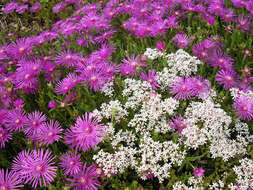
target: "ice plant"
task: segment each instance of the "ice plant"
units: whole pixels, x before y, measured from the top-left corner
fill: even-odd
[[[203,168],[195,168],[194,171],[194,176],[198,177],[199,178],[203,176],[205,171]]]
[[[159,89],[160,86],[157,82],[158,75],[156,75],[156,71],[153,69],[154,70],[149,70],[148,72],[148,76],[145,72],[141,72],[140,78],[143,80],[144,80],[150,83],[150,84],[154,90],[156,90],[158,86]]]
[[[5,119],[5,124],[6,128],[10,131],[19,131],[24,128],[24,126],[27,120],[27,118],[25,114],[22,110],[18,110],[14,109],[13,110],[9,110]]]
[[[32,185],[33,188],[39,187],[46,186],[50,185],[54,180],[56,173],[57,167],[52,165],[56,164],[53,161],[55,157],[53,156],[49,150],[38,149],[40,150],[25,151],[25,150],[21,152],[14,158],[13,165],[13,169],[24,182],[24,183],[28,183]]]
[[[0,128],[0,147],[3,148],[5,147],[5,143],[9,141],[9,140],[13,138],[11,138],[12,135],[8,130],[1,127]]]
[[[20,184],[22,182],[20,178],[19,177],[16,172],[12,171],[8,171],[8,169],[5,171],[4,169],[0,169],[0,190],[18,190],[22,187],[24,186]]]
[[[82,167],[82,162],[80,160],[81,155],[79,154],[69,152],[65,154],[60,157],[60,161],[59,166],[63,168],[64,174],[67,176],[69,174],[73,176],[74,175],[80,172],[80,171]]]
[[[24,130],[25,134],[29,137],[27,138],[33,139],[39,131],[42,125],[46,120],[46,117],[42,112],[36,111],[33,112],[28,114],[26,124],[25,122],[26,128]]]
[[[41,127],[39,132],[40,134],[39,138],[40,142],[44,145],[48,145],[53,143],[53,142],[57,141],[61,138],[60,134],[63,130],[60,125],[58,121],[49,120],[51,121],[44,123],[43,123]]]
[[[183,129],[187,127],[187,126],[183,120],[182,115],[181,117],[181,113],[180,115],[172,118],[169,124],[169,126],[177,132],[178,132],[181,137],[182,138],[183,138],[182,131]]]
[[[81,171],[76,174],[73,175],[73,179],[69,178],[66,180],[73,183],[69,184],[70,187],[74,187],[74,190],[97,190],[97,186],[100,186],[100,183],[97,178],[98,178],[98,176],[96,172],[96,167],[93,166],[95,165],[90,165],[90,166],[86,168],[87,163],[85,163],[82,168]]]
[[[184,77],[176,77],[174,81],[170,86],[170,93],[175,94],[175,98],[181,100],[183,100],[190,99],[193,94],[192,89],[192,82],[191,78],[188,78],[184,79]]]
[[[98,121],[97,117],[93,117],[92,114],[88,114],[87,111],[84,116],[79,116],[76,121],[75,125],[70,127],[65,134],[65,143],[67,144],[71,144],[71,148],[75,148],[79,150],[88,151],[88,150],[96,145],[103,139],[104,135],[105,126],[101,124],[98,123]]]
[[[237,114],[240,119],[246,120],[246,119],[250,121],[251,120],[253,119],[253,98],[252,98],[245,96],[240,96],[236,98],[234,103],[233,106],[233,107],[236,111],[235,113]]]
[[[189,37],[185,34],[180,33],[178,34],[171,39],[175,42],[173,43],[180,48],[187,48],[190,44],[192,41],[190,37]]]

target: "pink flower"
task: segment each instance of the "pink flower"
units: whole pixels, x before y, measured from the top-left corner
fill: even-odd
[[[57,104],[55,101],[50,101],[48,104],[48,108],[56,108]]]
[[[33,151],[28,150],[28,151],[24,150],[18,154],[16,158],[14,158],[13,165],[13,169],[25,183],[27,183],[31,184],[33,188],[35,188],[39,185],[41,187],[50,185],[54,180],[57,174],[56,173],[57,167],[52,165],[56,164],[52,161],[56,158],[53,156],[49,150],[44,151],[43,149],[38,149],[40,150],[31,150]]]
[[[17,174],[18,173],[16,173],[12,171],[9,172],[7,168],[6,173],[3,168],[2,170],[1,168],[0,173],[0,190],[19,190],[17,189],[23,187],[23,185],[18,185],[22,182],[21,180]]]
[[[159,51],[164,51],[165,49],[165,45],[160,41],[161,42],[157,42],[156,47]]]
[[[239,119],[241,119],[246,120],[246,119],[250,121],[251,120],[253,119],[253,98],[252,98],[245,96],[240,96],[235,99],[235,103],[234,101],[233,107],[236,111],[235,113],[237,114]]]
[[[96,167],[93,166],[95,165],[90,165],[87,169],[86,167],[87,163],[85,163],[80,172],[74,175],[73,174],[74,179],[67,178],[69,179],[66,180],[73,183],[68,185],[71,187],[74,187],[74,190],[97,190],[97,187],[95,186],[100,186],[100,184],[98,180],[97,181],[98,176],[96,172]]]
[[[102,140],[104,136],[105,125],[104,127],[103,125],[98,123],[98,119],[96,117],[94,118],[90,113],[89,115],[86,111],[85,116],[79,117],[78,117],[74,126],[71,126],[65,134],[66,139],[65,142],[67,144],[72,144],[71,147],[72,148],[76,147],[79,150],[83,149],[84,152],[88,151],[89,148],[91,148],[100,143],[101,139]]]
[[[197,176],[198,178],[202,177],[205,171],[203,168],[198,168],[194,169],[194,176]]]
[[[63,169],[65,175],[71,174],[69,175],[74,175],[80,172],[82,166],[82,162],[80,160],[81,155],[79,154],[68,152],[70,153],[67,153],[61,156],[60,159],[61,160],[59,164]]]

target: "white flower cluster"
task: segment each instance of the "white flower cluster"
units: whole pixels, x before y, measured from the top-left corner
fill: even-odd
[[[131,167],[135,167],[137,163],[135,157],[135,156],[137,152],[136,150],[130,147],[126,147],[120,146],[116,152],[114,153],[112,153],[104,152],[104,150],[100,150],[97,154],[93,156],[93,158],[100,167],[103,168],[105,175],[109,177],[115,174],[124,172],[126,168]]]
[[[240,166],[234,166],[233,169],[237,177],[236,179],[237,183],[236,185],[232,184],[229,185],[231,190],[248,190],[253,188],[253,160],[252,160],[248,158],[244,158],[239,161],[240,162]]]
[[[212,190],[222,190],[224,187],[225,186],[223,181],[221,180],[217,181],[219,182],[215,182],[209,185],[209,189]]]
[[[171,71],[176,74],[182,76],[188,77],[192,74],[194,74],[196,73],[198,69],[198,65],[203,64],[197,57],[189,55],[189,54],[182,49],[180,49],[175,53],[168,54],[166,55],[168,66],[169,66]]]
[[[181,165],[184,158],[185,152],[181,152],[179,148],[179,145],[174,143],[171,141],[167,141],[162,143],[155,141],[150,137],[143,135],[145,136],[141,139],[141,143],[140,146],[139,153],[141,156],[140,160],[141,159],[140,163],[136,166],[136,169],[138,173],[143,180],[147,180],[147,173],[151,171],[154,175],[154,176],[158,178],[160,183],[162,183],[164,179],[168,178],[170,173],[169,171],[172,165],[172,164]],[[164,164],[159,164],[162,160]]]
[[[231,117],[227,115],[225,111],[221,109],[219,104],[215,104],[210,97],[202,102],[192,102],[188,108],[186,109],[185,116],[187,119],[188,124],[187,128],[183,129],[182,134],[187,138],[184,142],[186,146],[196,149],[199,146],[205,144],[208,139],[211,143],[210,148],[210,152],[213,158],[220,157],[225,161],[232,157],[233,157],[237,154],[242,154],[246,152],[246,148],[248,144],[247,139],[241,136],[237,136],[237,139],[231,140],[230,137],[230,131],[229,126],[231,123]]]
[[[140,111],[136,113],[129,123],[129,126],[135,128],[136,131],[142,134],[144,134],[152,131],[164,133],[168,132],[170,129],[166,120],[166,113],[170,115],[172,115],[179,105],[179,101],[176,100],[172,98],[168,98],[163,101],[160,94],[152,92],[147,95],[145,100],[142,105]]]
[[[162,90],[166,90],[168,89],[170,84],[173,82],[176,76],[177,75],[166,67],[160,72],[157,72],[158,78],[157,77],[157,82],[160,86],[161,91]]]
[[[110,82],[106,83],[103,87],[101,91],[107,96],[110,97],[112,97],[114,92],[113,86],[114,84],[112,79]]]
[[[102,104],[100,108],[101,110],[100,112],[102,117],[106,118],[107,119],[113,119],[117,122],[121,121],[119,120],[121,119],[128,115],[128,112],[124,109],[119,100],[114,100],[116,101],[110,101],[108,104],[104,103]]]
[[[112,174],[121,173],[128,167],[134,168],[142,179],[147,179],[147,175],[150,171],[162,183],[164,179],[169,177],[169,171],[173,164],[180,165],[184,158],[185,152],[183,152],[179,149],[179,145],[174,143],[171,141],[166,141],[162,143],[154,141],[151,137],[151,132],[166,133],[170,130],[166,116],[167,115],[173,115],[179,104],[179,102],[173,98],[162,99],[161,95],[152,90],[151,86],[146,81],[139,81],[132,79],[126,79],[124,82],[125,84],[122,95],[126,98],[125,104],[121,104],[121,102],[117,100],[102,104],[99,110],[94,110],[92,113],[102,121],[102,117],[112,121],[106,124],[106,139],[110,141],[115,153],[111,154],[100,150],[98,154],[93,158],[99,166],[103,167],[107,176],[111,176]],[[135,113],[132,119],[129,120],[128,125],[132,127],[132,131],[123,129],[115,130],[113,126],[113,117],[116,122],[120,123],[121,119],[126,121],[126,117],[132,109]],[[131,151],[129,159],[126,155],[127,151]],[[126,163],[126,160],[130,160],[131,163]],[[138,111],[136,107],[139,107]]]
[[[195,185],[194,186],[190,186],[190,187],[184,184],[180,181],[176,183],[173,185],[173,190],[204,190],[204,187]]]
[[[138,108],[138,104],[139,106],[143,100],[144,101],[150,92],[152,92],[152,88],[150,84],[148,82],[144,81],[137,80],[133,79],[125,79],[124,81],[125,85],[124,89],[122,93],[123,97],[127,97],[127,102],[125,105],[125,109],[130,108],[134,110]]]
[[[159,57],[165,56],[164,55],[164,53],[155,48],[156,49],[149,48],[148,47],[144,53],[144,55],[148,57],[149,59],[153,60],[158,58]]]

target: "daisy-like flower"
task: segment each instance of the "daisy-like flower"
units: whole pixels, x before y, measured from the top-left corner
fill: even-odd
[[[197,176],[199,178],[203,176],[205,171],[203,168],[195,168],[194,171],[194,176]]]
[[[77,85],[80,81],[79,77],[75,74],[71,73],[69,74],[68,74],[66,78],[65,78],[61,81],[57,83],[55,90],[57,93],[62,94],[66,94],[68,92]]]
[[[20,190],[18,189],[24,186],[19,184],[22,182],[18,175],[14,171],[10,171],[9,173],[8,168],[5,172],[4,169],[1,169],[0,172],[0,190]]]
[[[78,62],[79,62],[81,58],[81,54],[77,53],[75,54],[70,51],[71,50],[66,50],[68,51],[64,51],[59,53],[58,54],[55,58],[55,63],[56,63],[63,66],[71,67],[75,67],[77,63]]]
[[[175,45],[180,48],[187,48],[192,41],[190,37],[189,36],[185,34],[180,33],[176,35],[171,39],[173,40]]]
[[[158,86],[159,89],[160,86],[157,82],[158,75],[156,75],[156,70],[152,69],[154,70],[149,70],[148,72],[148,76],[145,72],[141,72],[140,78],[143,80],[144,80],[150,83],[150,84],[154,90],[156,90]]]
[[[24,133],[29,137],[27,138],[32,139],[37,140],[33,138],[36,137],[37,137],[38,132],[39,132],[41,127],[44,122],[46,122],[46,117],[43,113],[38,111],[34,111],[33,113],[29,113],[27,117],[28,118],[25,124],[27,126],[24,130]]]
[[[49,120],[51,121],[48,122],[43,124],[40,129],[40,135],[39,139],[42,143],[43,145],[47,145],[51,144],[55,141],[57,141],[62,137],[59,135],[63,130],[60,125],[58,121]]]
[[[47,150],[45,152],[42,148],[38,150],[28,151],[25,150],[19,153],[15,159],[14,157],[13,165],[13,169],[25,183],[27,183],[31,184],[33,188],[35,188],[39,185],[41,187],[50,185],[52,181],[53,183],[55,176],[56,178],[56,173],[57,167],[52,165],[56,164],[53,161],[55,157],[53,156],[52,156],[51,152]]]
[[[233,106],[233,107],[236,111],[235,113],[237,114],[240,119],[246,120],[246,119],[250,121],[251,120],[253,119],[253,98],[252,98],[245,96],[240,96],[236,98],[234,103]]]
[[[184,77],[177,77],[174,82],[170,85],[170,93],[175,94],[175,98],[181,100],[183,100],[190,99],[192,95],[193,97],[192,88],[192,80],[193,79],[189,78],[184,79]]]
[[[130,57],[126,57],[129,59],[123,59],[122,62],[126,64],[121,64],[120,69],[122,74],[127,76],[131,74],[131,76],[135,75],[137,74],[137,70],[139,70],[141,66],[147,66],[147,64],[140,61],[139,56],[140,55],[134,56],[136,55],[131,55]]]
[[[11,43],[8,49],[7,50],[8,55],[10,55],[10,57],[17,59],[19,59],[25,56],[26,55],[27,55],[32,51],[33,47],[30,42],[30,41],[24,38],[22,38],[17,40],[16,41],[16,42]]]
[[[228,70],[232,70],[233,68],[233,66],[234,60],[230,57],[224,53],[220,50],[216,50],[218,51],[214,51],[212,55],[209,60],[209,64],[214,67],[217,66],[221,69]]]
[[[69,178],[66,180],[73,183],[69,184],[70,187],[74,187],[74,190],[97,190],[97,187],[95,186],[100,186],[100,183],[97,178],[98,178],[96,171],[96,167],[95,169],[94,165],[90,165],[90,166],[86,168],[87,163],[85,163],[82,168],[80,172],[77,174],[73,175],[74,180]]]
[[[41,68],[39,61],[35,60],[27,60],[23,59],[19,61],[18,68],[16,69],[15,76],[14,84],[17,89],[22,89],[26,92],[34,92],[37,88],[37,86],[39,86],[38,81],[36,77],[40,72]]]
[[[160,40],[158,43],[157,41],[156,48],[160,51],[164,51],[165,50],[165,46]]]
[[[30,9],[31,12],[35,12],[41,9],[42,7],[42,5],[38,2],[37,2],[34,4],[33,5]]]
[[[200,76],[194,76],[196,77],[192,77],[192,91],[193,95],[198,97],[202,99],[204,99],[209,93],[211,89],[211,85],[209,81],[205,79],[204,79]]]
[[[224,70],[220,70],[218,74],[216,76],[216,82],[217,80],[219,84],[224,84],[224,88],[227,89],[229,89],[236,86],[236,73],[233,71]]]
[[[5,127],[10,131],[20,131],[23,127],[24,129],[24,126],[27,120],[27,118],[25,114],[22,110],[18,110],[14,109],[13,110],[9,110],[6,116],[5,121]]]
[[[9,14],[13,12],[18,6],[18,3],[14,1],[7,3],[4,8],[3,10],[5,14]]]
[[[181,117],[181,113],[180,115],[172,118],[169,124],[169,126],[177,132],[178,132],[178,133],[181,137],[181,138],[183,137],[182,132],[182,130],[186,128],[187,127],[183,120],[182,115]]]
[[[82,167],[82,162],[80,160],[81,155],[79,154],[69,152],[65,154],[60,157],[61,162],[60,160],[59,166],[63,168],[64,174],[67,176],[69,174],[73,176],[74,175],[80,172]]]
[[[9,141],[9,140],[13,138],[11,138],[12,135],[8,130],[1,127],[0,128],[0,147],[3,148],[5,147],[5,143]]]
[[[88,149],[93,147],[98,144],[102,140],[104,136],[105,126],[102,126],[104,125],[98,123],[98,119],[97,118],[92,116],[92,114],[88,114],[86,111],[85,116],[81,117],[79,116],[76,121],[75,125],[70,127],[70,128],[65,134],[66,139],[65,142],[67,144],[72,144],[71,147],[72,148],[76,147],[79,150],[83,150],[84,152],[88,151]]]

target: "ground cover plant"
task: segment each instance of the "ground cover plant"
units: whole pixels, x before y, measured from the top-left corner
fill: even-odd
[[[252,70],[253,66],[252,51],[253,40],[252,31],[253,0],[77,0],[53,1],[43,0],[1,0],[0,6],[0,104],[0,190],[29,189],[47,190],[92,190],[97,189],[114,190],[229,190],[253,190],[253,81]]]

